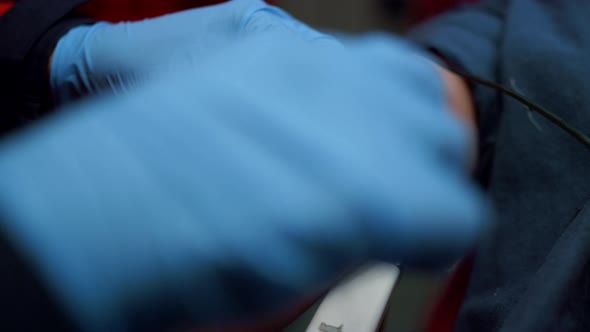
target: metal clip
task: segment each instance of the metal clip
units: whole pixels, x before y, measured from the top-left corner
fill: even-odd
[[[343,326],[345,325],[341,325],[338,327],[333,326],[323,323],[321,323],[319,329],[319,331],[324,332],[343,332]]]

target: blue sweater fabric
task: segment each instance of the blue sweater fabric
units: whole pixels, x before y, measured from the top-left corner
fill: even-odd
[[[527,332],[538,331],[587,331],[590,327],[590,304],[588,264],[590,260],[590,183],[587,179],[590,168],[590,152],[563,131],[513,100],[488,89],[475,87],[474,93],[479,113],[482,157],[480,168],[482,182],[486,184],[498,214],[494,231],[489,233],[479,246],[467,296],[456,325],[456,332],[475,331],[480,332],[501,331]],[[425,24],[412,33],[411,37],[449,62],[479,76],[501,83],[550,110],[586,133],[590,133],[590,118],[588,112],[590,101],[590,33],[590,2],[526,0],[492,0],[459,9]]]

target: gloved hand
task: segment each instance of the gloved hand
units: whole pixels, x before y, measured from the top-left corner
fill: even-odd
[[[329,285],[349,269],[372,259],[439,267],[454,260],[472,245],[485,219],[480,195],[464,174],[467,150],[467,130],[448,112],[440,77],[435,69],[401,41],[379,36],[349,40],[346,48],[326,47],[284,39],[281,32],[249,39],[208,56],[204,61],[164,74],[124,96],[87,104],[62,112],[34,131],[16,137],[0,149],[0,208],[2,225],[29,257],[81,325],[91,331],[167,330],[174,322],[229,323],[270,313]]]
[[[57,104],[62,104],[89,93],[94,94],[106,91],[122,94],[138,83],[142,82],[159,70],[166,70],[169,66],[198,61],[208,53],[225,43],[230,43],[251,34],[262,34],[270,31],[283,34],[286,39],[298,36],[306,40],[333,40],[298,21],[281,9],[267,4],[261,0],[233,0],[223,4],[184,11],[149,20],[114,24],[103,22],[90,26],[81,26],[73,29],[61,38],[55,49],[50,67],[50,79],[54,97]]]

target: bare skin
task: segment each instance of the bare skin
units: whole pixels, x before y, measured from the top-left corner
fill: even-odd
[[[456,74],[448,70],[438,66],[439,70],[445,83],[447,98],[451,111],[467,124],[470,128],[475,129],[477,128],[476,115],[476,111],[469,87],[465,80]]]
[[[467,127],[470,132],[470,158],[468,168],[473,170],[477,161],[477,112],[469,85],[467,83],[462,77],[448,70],[437,65],[435,65],[440,73],[444,83],[446,92],[447,100],[449,106],[449,110],[461,120]]]

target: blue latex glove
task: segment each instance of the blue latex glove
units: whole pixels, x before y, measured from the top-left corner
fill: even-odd
[[[155,73],[170,66],[199,61],[208,53],[219,47],[251,34],[262,34],[270,32],[283,34],[288,38],[297,35],[306,40],[320,40],[335,43],[333,39],[310,28],[297,20],[281,9],[267,4],[261,0],[233,0],[222,4],[189,10],[152,19],[137,22],[112,24],[103,22],[90,26],[81,26],[73,29],[61,38],[54,51],[51,66],[51,82],[54,98],[57,104],[62,104],[89,93],[93,94],[105,91],[123,93]]]
[[[85,104],[59,114],[34,130],[14,138],[0,149],[0,209],[5,229],[35,263],[68,309],[87,331],[159,330],[178,320],[198,324],[227,323],[271,313],[332,283],[350,268],[373,259],[431,266],[452,262],[472,245],[482,225],[483,211],[479,193],[465,176],[467,132],[447,111],[442,85],[435,69],[415,54],[415,50],[397,40],[376,36],[349,41],[348,48],[321,47],[272,34],[242,42],[212,55],[201,63],[161,76],[123,97]]]

